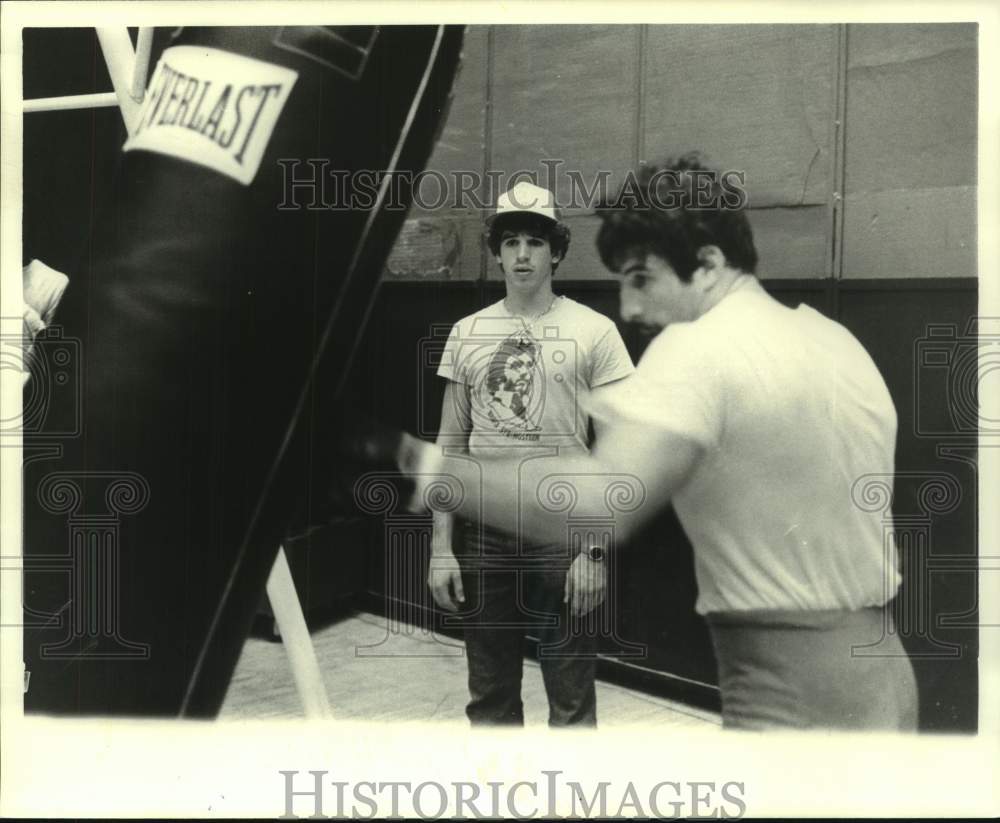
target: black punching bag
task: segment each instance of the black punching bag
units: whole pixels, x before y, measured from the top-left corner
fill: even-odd
[[[25,710],[55,713],[214,717],[218,712],[280,542],[316,468],[310,423],[318,396],[335,405],[371,306],[383,264],[407,211],[406,174],[423,170],[442,124],[459,58],[461,27],[353,27],[187,28],[177,31],[157,62],[137,126],[121,153],[110,212],[98,216],[88,256],[75,272],[42,350],[67,346],[79,377],[79,391],[53,397],[42,428],[25,441],[25,568],[50,567],[64,593],[61,610],[26,589],[25,658],[31,677]],[[387,182],[384,171],[403,175]]]

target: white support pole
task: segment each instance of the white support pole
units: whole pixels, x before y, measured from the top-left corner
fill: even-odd
[[[28,99],[23,101],[23,112],[28,113],[118,106],[118,97],[112,92],[92,94],[63,96],[57,97]]]
[[[318,663],[294,584],[283,547],[280,546],[266,586],[266,591],[287,653],[295,682],[307,719],[329,719],[332,715]]]
[[[140,105],[131,95],[131,86],[136,56],[126,27],[100,27],[96,30],[126,127],[130,135],[134,132],[139,120]]]
[[[154,29],[150,27],[141,27],[138,32],[135,59],[131,87],[131,96],[138,103],[143,102],[148,73],[148,69],[151,55]]]

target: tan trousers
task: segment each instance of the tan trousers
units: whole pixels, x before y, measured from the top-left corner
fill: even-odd
[[[890,615],[882,608],[869,608],[856,611],[776,611],[716,613],[707,615],[718,663],[725,729],[829,728],[834,729],[915,731],[917,726],[917,691],[912,665],[896,634]],[[877,655],[865,647],[878,643]]]

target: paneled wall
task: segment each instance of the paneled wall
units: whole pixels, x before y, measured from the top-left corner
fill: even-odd
[[[483,179],[488,169],[506,176],[524,169],[555,185],[558,201],[573,204],[581,190],[571,171],[588,191],[603,173],[613,189],[639,161],[655,162],[673,153],[699,148],[718,168],[744,171],[763,278],[975,277],[976,25],[934,25],[604,26],[469,27],[463,65],[447,125],[429,167],[451,179],[464,170]],[[479,242],[482,211],[469,207],[414,210],[386,273],[389,280],[472,280],[500,276]],[[563,276],[574,279],[607,278],[592,245],[596,222],[584,207],[566,210],[575,240]],[[480,203],[495,202],[495,184],[474,188]],[[431,205],[439,199],[439,183],[427,181],[423,199]],[[459,197],[454,185],[447,203],[477,204],[474,197]]]

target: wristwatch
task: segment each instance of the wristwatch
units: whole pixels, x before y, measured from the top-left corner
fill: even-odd
[[[583,553],[591,560],[595,562],[604,562],[606,555],[604,548],[598,545],[590,545]]]

